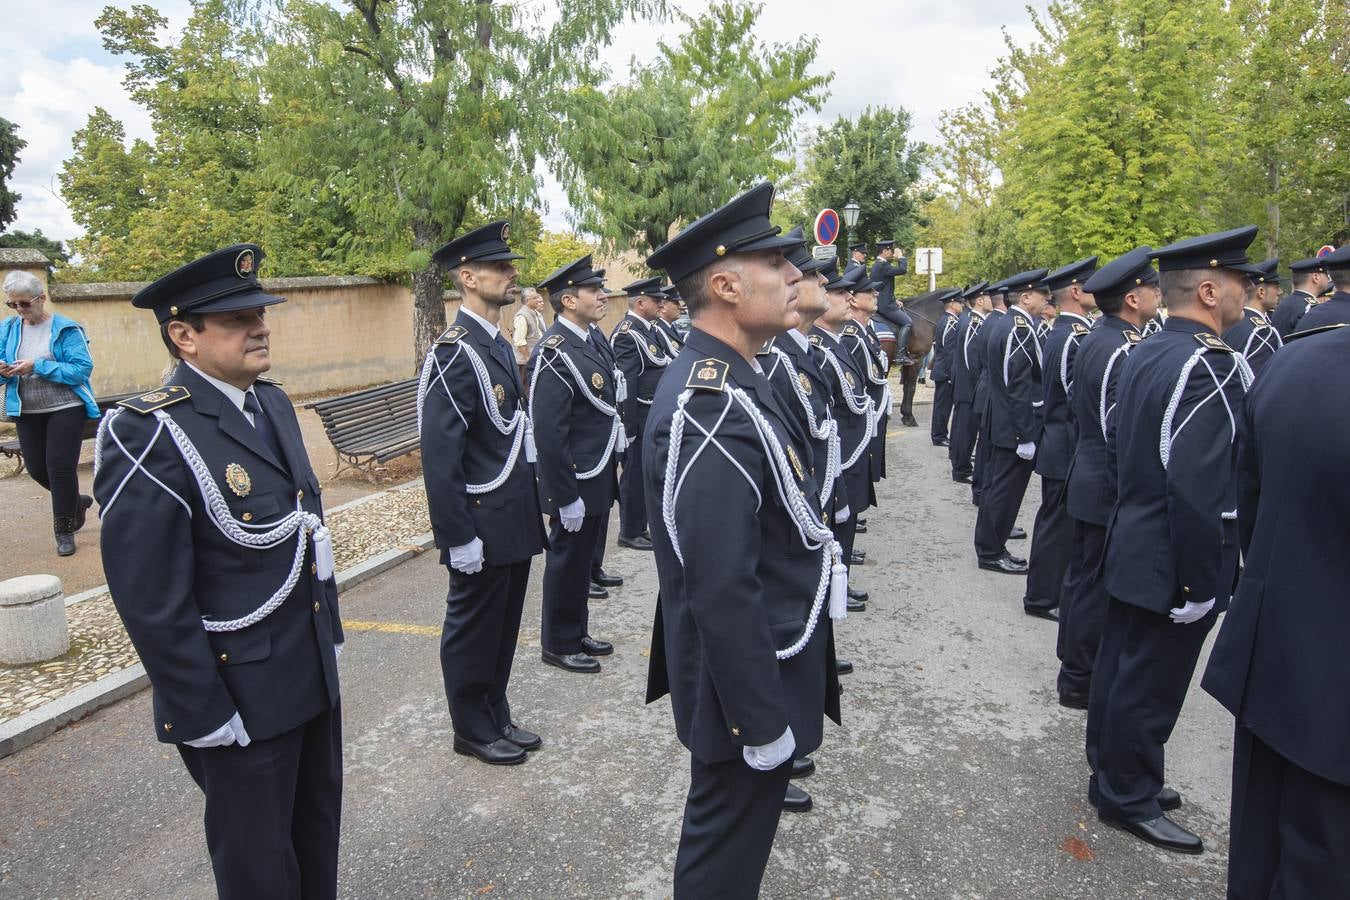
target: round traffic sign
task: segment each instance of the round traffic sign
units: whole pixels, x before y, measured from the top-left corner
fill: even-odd
[[[1319,250],[1316,255],[1317,258],[1323,258],[1335,251],[1336,248],[1330,245],[1323,245]]]
[[[840,217],[833,209],[826,208],[821,211],[816,218],[814,225],[814,233],[817,243],[824,245],[832,245],[840,233]]]

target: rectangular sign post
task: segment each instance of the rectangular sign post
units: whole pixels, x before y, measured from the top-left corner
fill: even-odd
[[[916,248],[915,254],[916,274],[929,274],[929,291],[935,290],[936,275],[942,273],[942,248]]]

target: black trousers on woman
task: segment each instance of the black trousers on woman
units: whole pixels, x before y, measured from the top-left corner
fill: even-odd
[[[45,413],[24,413],[15,419],[23,462],[32,478],[50,493],[53,518],[74,517],[78,514],[79,487],[77,469],[87,414],[82,405]]]

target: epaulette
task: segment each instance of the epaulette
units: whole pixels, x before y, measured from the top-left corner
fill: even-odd
[[[1124,332],[1127,342],[1131,344],[1136,344],[1143,340],[1143,336],[1137,331],[1127,331]]]
[[[1202,332],[1195,335],[1197,342],[1207,349],[1216,351],[1233,352],[1233,349],[1230,347],[1218,337],[1211,333],[1206,332]]]
[[[556,350],[565,342],[565,336],[558,334],[554,334],[545,339],[542,343],[542,348]]]
[[[1346,327],[1346,323],[1334,323],[1294,332],[1283,339],[1286,343],[1290,341],[1307,337],[1313,335],[1327,332]]]
[[[160,389],[132,398],[118,402],[118,406],[143,414],[147,414],[190,398],[190,393],[187,388],[180,386],[166,386]]]
[[[1073,335],[1080,337],[1084,336],[1090,333],[1091,330],[1088,326],[1081,323],[1073,323],[1071,327]]]
[[[686,384],[686,388],[694,388],[720,392],[724,391],[725,382],[729,371],[729,364],[711,357],[697,362],[691,371]]]
[[[817,334],[812,334],[807,338],[811,344],[818,347],[823,345],[823,339],[821,335]]]
[[[632,319],[626,318],[619,324],[619,332],[627,332],[631,329],[632,325]]]
[[[1019,329],[1026,330],[1030,328],[1030,323],[1024,318],[1020,316],[1016,316],[1014,319],[1014,328]]]
[[[772,354],[774,343],[772,338],[764,343],[756,352],[756,356],[766,356]]]
[[[283,383],[280,381],[267,375],[258,375],[255,379],[256,381],[280,387]]]
[[[1248,318],[1250,322],[1256,330],[1261,330],[1270,327],[1269,325],[1262,317],[1253,315]]]
[[[451,327],[439,337],[435,341],[436,344],[452,344],[460,340],[463,336],[467,334],[467,329],[462,326],[456,325]]]
[[[861,330],[855,322],[850,321],[845,323],[841,330],[841,334],[853,336],[860,334]]]

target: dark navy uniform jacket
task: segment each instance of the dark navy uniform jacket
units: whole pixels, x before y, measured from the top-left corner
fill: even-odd
[[[803,348],[791,334],[784,334],[771,341],[757,358],[785,410],[796,418],[803,431],[808,434],[811,451],[811,458],[808,467],[818,483],[823,482],[829,462],[829,442],[810,433],[811,418],[820,431],[822,424],[833,420],[831,385],[812,356],[809,343]]]
[[[627,385],[627,398],[621,406],[624,424],[630,438],[640,438],[644,431],[649,410],[658,384],[670,360],[653,323],[649,323],[630,313],[619,323],[611,337],[616,364],[625,377]]]
[[[1315,298],[1309,293],[1300,289],[1296,289],[1281,299],[1270,317],[1271,324],[1276,328],[1282,338],[1286,338],[1298,328],[1301,320],[1316,304]]]
[[[1059,480],[1067,480],[1077,440],[1077,429],[1068,395],[1072,379],[1072,363],[1080,340],[1091,331],[1087,318],[1073,313],[1061,312],[1043,343],[1043,432],[1035,456],[1035,471],[1043,477]]]
[[[1343,687],[1350,682],[1350,554],[1350,482],[1340,476],[1350,455],[1350,419],[1345,416],[1345,395],[1327,386],[1350,383],[1350,327],[1299,337],[1275,356],[1248,396],[1239,437],[1238,510],[1245,569],[1209,660],[1202,686],[1268,745],[1298,766],[1341,785],[1350,786],[1350,718],[1345,711]]]
[[[884,352],[874,331],[851,320],[844,323],[840,333],[840,344],[854,359],[856,370],[862,374],[866,393],[871,398],[880,420],[888,414],[887,392],[888,384],[883,366]],[[869,451],[870,478],[874,481],[884,475],[884,444],[875,441]],[[877,429],[883,428],[879,423]]]
[[[339,690],[334,646],[343,642],[335,580],[318,580],[312,546],[306,548],[298,583],[277,609],[257,623],[232,632],[207,633],[202,619],[225,621],[250,615],[282,587],[291,571],[297,547],[293,537],[270,549],[244,548],[223,535],[209,517],[198,483],[154,409],[164,411],[191,440],[235,520],[252,526],[276,522],[297,508],[322,516],[319,481],[311,468],[291,401],[278,385],[259,381],[253,390],[283,449],[285,459],[277,459],[248,419],[226,396],[187,365],[180,364],[166,387],[130,402],[105,426],[94,490],[102,510],[101,546],[104,568],[113,600],[150,678],[157,737],[164,742],[187,742],[211,733],[239,713],[250,737],[260,741],[289,731],[337,705]]]
[[[1254,374],[1258,375],[1272,356],[1283,344],[1283,340],[1261,311],[1246,307],[1242,319],[1223,334],[1224,342],[1243,354]]]
[[[1130,351],[1121,372],[1115,414],[1108,424],[1107,445],[1108,467],[1117,470],[1117,499],[1108,534],[1104,583],[1113,598],[1162,614],[1189,601],[1200,603],[1215,599],[1215,611],[1227,609],[1238,564],[1235,460],[1236,456],[1236,414],[1241,412],[1245,398],[1245,360],[1200,324],[1174,315],[1154,334]]]
[[[603,514],[612,504],[616,494],[616,457],[623,434],[614,434],[617,410],[613,416],[596,407],[590,397],[614,409],[616,388],[613,363],[595,343],[605,344],[602,333],[596,342],[580,337],[559,318],[543,336],[535,350],[530,405],[537,448],[536,468],[541,507],[544,513],[556,517],[560,508],[582,498],[587,515]],[[595,472],[587,479],[578,476]]]
[[[673,325],[659,317],[652,323],[656,331],[660,342],[668,357],[672,358],[678,354],[683,344]]]
[[[878,292],[877,314],[886,320],[895,324],[900,312],[895,296],[895,277],[906,274],[908,264],[906,259],[900,259],[893,262],[878,258],[873,264],[870,274],[870,281],[881,282]]]
[[[944,311],[937,321],[935,329],[934,360],[930,372],[934,383],[941,383],[953,380],[952,370],[953,366],[953,352],[956,346],[959,320],[949,312]]]
[[[1073,461],[1068,477],[1067,510],[1075,519],[1104,527],[1108,524],[1116,497],[1115,475],[1107,469],[1105,423],[1116,415],[1116,393],[1121,369],[1128,353],[1143,338],[1138,329],[1124,319],[1108,315],[1100,318],[1089,334],[1081,339],[1074,354],[1069,372],[1070,398],[1077,435]]]
[[[989,414],[989,374],[987,350],[989,330],[999,323],[1004,321],[1007,311],[996,309],[987,314],[980,328],[971,333],[968,350],[970,371],[974,382],[973,408],[977,415],[984,416]]]
[[[1025,442],[1040,443],[1043,427],[1044,390],[1042,384],[1042,352],[1037,334],[1037,320],[1015,305],[1002,317],[996,319],[983,329],[986,365],[989,381],[988,406],[990,418],[987,424],[994,446],[1012,449]]]
[[[834,417],[838,423],[841,466],[857,453],[857,459],[842,472],[849,506],[854,515],[871,505],[871,461],[869,447],[872,436],[866,413],[854,413],[845,399],[851,397],[855,405],[860,407],[869,402],[865,372],[839,338],[822,328],[813,326],[809,341],[819,354],[817,365],[829,386]],[[830,358],[838,362],[838,369],[829,362]]]
[[[648,425],[643,462],[647,502],[660,586],[650,660],[647,701],[670,694],[678,738],[700,762],[713,763],[742,758],[742,747],[769,744],[791,727],[799,756],[815,750],[821,742],[824,713],[839,722],[838,689],[826,609],[812,615],[823,551],[805,546],[780,497],[775,475],[755,425],[730,392],[737,387],[749,396],[784,449],[801,490],[809,497],[818,487],[800,459],[807,451],[806,435],[778,399],[768,380],[726,344],[694,328],[681,355],[673,362],[659,386]],[[672,422],[680,396],[690,390],[675,476],[667,477]],[[680,552],[678,557],[665,517],[663,488],[679,485],[671,510]],[[797,642],[811,629],[802,651],[779,661],[775,654]]]
[[[495,342],[479,322],[461,310],[451,328],[435,342],[424,365],[419,415],[424,478],[433,533],[444,565],[449,563],[449,549],[470,543],[475,537],[482,539],[485,564],[505,565],[525,561],[542,550],[542,524],[535,488],[534,466],[527,461],[523,436],[510,470],[500,486],[490,491],[469,493],[467,485],[487,486],[501,475],[517,440],[514,431],[503,435],[490,416],[489,402],[503,421],[526,407],[513,357],[509,368]],[[480,378],[470,355],[481,361],[487,379]]]
[[[1330,299],[1322,302],[1309,309],[1304,317],[1297,323],[1296,330],[1302,331],[1334,324],[1350,324],[1350,292],[1337,291]]]
[[[977,350],[977,336],[985,322],[985,316],[973,310],[966,310],[958,317],[954,345],[952,349],[952,366],[953,396],[955,402],[974,403],[981,357]]]

